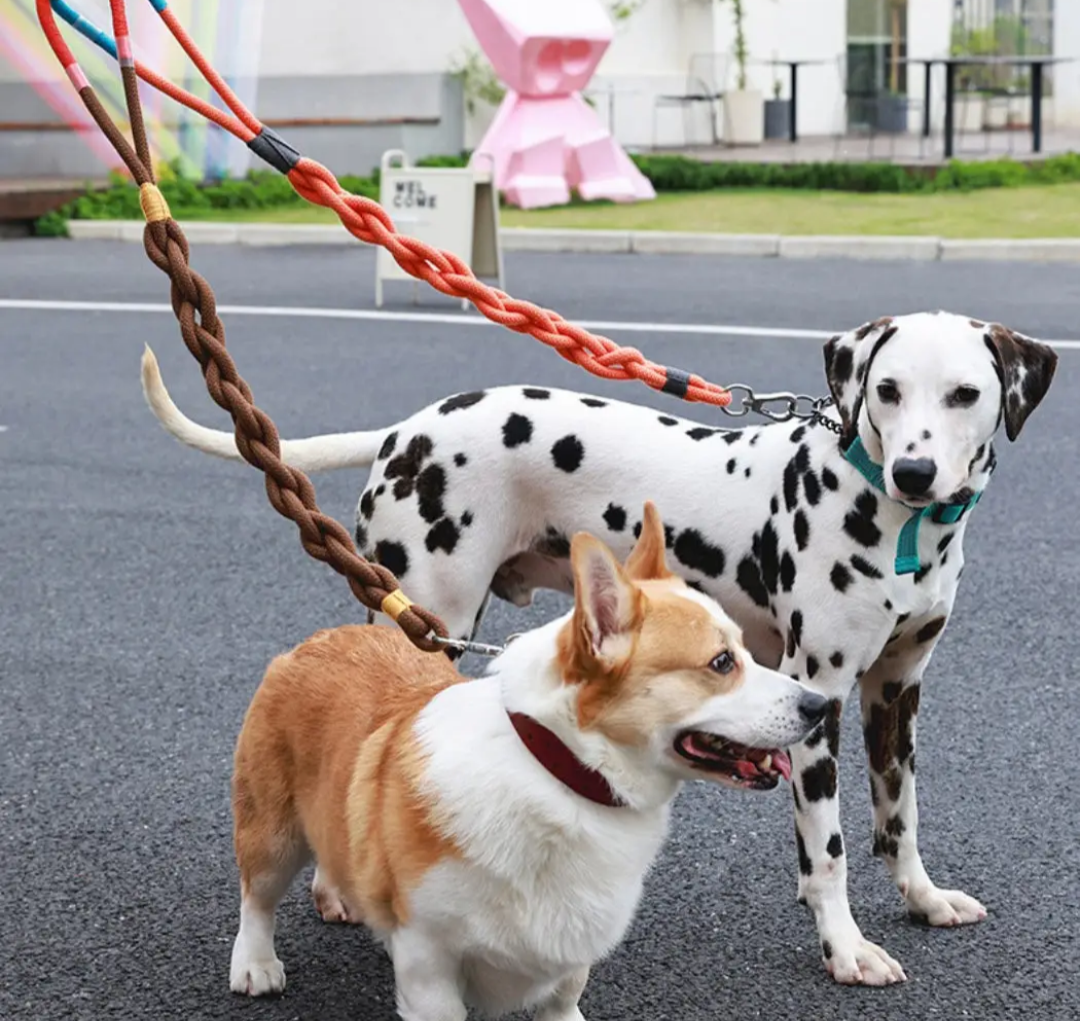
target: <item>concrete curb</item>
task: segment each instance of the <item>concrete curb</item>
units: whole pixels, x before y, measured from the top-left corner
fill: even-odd
[[[721,234],[685,232],[502,228],[499,237],[504,251],[622,254],[683,254],[804,259],[909,260],[1029,261],[1080,262],[1080,238],[956,240],[921,236],[797,236]],[[341,225],[193,222],[183,224],[184,233],[193,243],[268,246],[305,245],[344,245],[358,243]],[[143,225],[140,221],[72,220],[67,227],[74,240],[101,240],[142,241]]]

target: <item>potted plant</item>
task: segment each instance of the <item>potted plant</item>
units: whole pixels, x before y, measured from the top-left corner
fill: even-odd
[[[724,141],[730,145],[760,145],[764,136],[764,95],[760,90],[747,88],[747,67],[748,53],[746,43],[744,20],[744,0],[729,0],[732,7],[735,31],[734,55],[737,69],[736,90],[726,91],[723,99]]]
[[[461,81],[465,109],[464,148],[471,151],[482,141],[489,128],[506,91],[490,64],[478,50],[467,46],[451,65],[450,74]]]
[[[774,63],[773,97],[765,102],[764,117],[764,138],[789,138],[790,128],[791,104],[790,100],[781,99],[782,85],[776,72]]]

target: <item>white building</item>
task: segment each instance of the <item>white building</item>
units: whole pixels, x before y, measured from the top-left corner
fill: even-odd
[[[461,80],[449,72],[468,50],[477,50],[468,25],[456,0],[231,0],[211,5],[239,22],[239,43],[234,45],[233,66],[218,67],[239,76],[260,115],[301,149],[342,173],[367,173],[387,147],[401,147],[414,156],[454,152],[477,143],[484,115],[483,103],[470,115]],[[805,58],[822,62],[801,68],[799,80],[798,129],[802,137],[842,132],[856,117],[846,102],[842,61],[849,60],[876,87],[899,85],[910,103],[910,130],[919,130],[924,71],[916,63],[902,66],[894,82],[887,59],[895,51],[912,59],[949,53],[955,24],[992,25],[995,17],[1019,13],[1031,45],[1060,56],[1078,59],[1053,69],[1050,124],[1080,126],[1080,0],[908,0],[903,14],[894,22],[889,0],[744,0],[749,85],[773,96],[774,84],[787,96],[788,71],[761,62]],[[603,119],[613,113],[614,133],[628,149],[707,142],[712,132],[707,107],[699,104],[688,118],[678,106],[656,107],[659,94],[684,94],[692,62],[699,78],[716,65],[719,89],[732,89],[736,70],[731,59],[734,38],[732,0],[630,0],[635,12],[618,24],[617,35],[594,80],[594,100]],[[100,159],[74,133],[41,129],[63,119],[44,99],[41,81],[28,81],[26,65],[5,57],[0,45],[0,176],[73,175],[100,170]],[[942,71],[938,67],[933,81],[933,123],[939,127],[943,115]],[[175,0],[172,6],[182,18],[199,0]],[[96,11],[105,7],[99,0],[86,0],[79,6]],[[61,80],[59,68],[32,73]],[[146,4],[134,5],[140,18],[153,16]],[[235,57],[235,45],[243,46],[247,61]]]

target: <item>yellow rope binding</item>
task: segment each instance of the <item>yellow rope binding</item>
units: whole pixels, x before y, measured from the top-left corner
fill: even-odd
[[[396,622],[401,614],[413,604],[411,600],[403,593],[401,589],[396,589],[384,598],[381,605],[382,611],[389,616]]]
[[[171,219],[171,212],[166,200],[156,185],[148,182],[140,185],[140,203],[145,219],[149,223]]]

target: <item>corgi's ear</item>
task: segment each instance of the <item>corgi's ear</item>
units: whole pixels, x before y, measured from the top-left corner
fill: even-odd
[[[625,563],[625,572],[630,579],[640,581],[673,577],[666,564],[666,538],[665,529],[657,509],[651,501],[647,501],[644,506],[644,514],[641,532],[633,549]]]
[[[632,645],[632,637],[641,622],[641,594],[608,548],[599,540],[584,532],[573,536],[570,557],[575,586],[575,606],[572,631],[578,662],[599,661],[612,664],[626,657]]]

